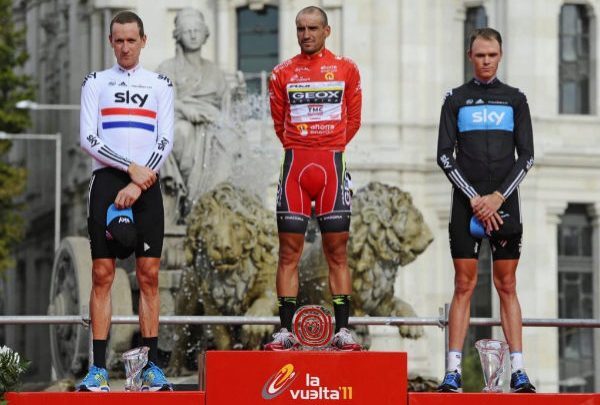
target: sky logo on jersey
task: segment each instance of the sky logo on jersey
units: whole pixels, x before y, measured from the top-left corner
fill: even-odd
[[[460,132],[484,130],[494,130],[513,131],[514,127],[514,123],[513,110],[511,106],[501,105],[485,105],[464,106],[460,108],[458,116],[458,128]]]

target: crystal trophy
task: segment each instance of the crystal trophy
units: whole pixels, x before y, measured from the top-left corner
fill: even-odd
[[[505,375],[509,369],[507,360],[509,356],[509,349],[508,344],[502,341],[487,339],[483,339],[476,342],[475,346],[479,353],[480,360],[485,382],[485,386],[482,391],[485,392],[503,392],[503,381],[507,380]]]
[[[140,391],[141,389],[142,382],[141,378],[143,369],[148,362],[148,355],[149,347],[143,346],[128,351],[122,354],[122,357],[125,368],[126,376],[125,391]]]

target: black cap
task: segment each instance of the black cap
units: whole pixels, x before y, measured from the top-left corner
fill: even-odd
[[[106,227],[106,237],[114,242],[111,247],[113,252],[117,258],[124,259],[128,257],[134,252],[137,242],[137,231],[134,222],[132,209],[128,208],[120,210],[115,207],[112,203],[107,210]]]
[[[495,239],[502,240],[511,239],[521,234],[523,230],[522,225],[518,217],[512,216],[506,211],[498,211],[498,213],[502,219],[503,223],[498,231],[491,231],[491,236]]]

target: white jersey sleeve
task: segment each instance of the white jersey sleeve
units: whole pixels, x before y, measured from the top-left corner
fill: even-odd
[[[172,83],[168,77],[158,74],[158,80],[163,85],[156,89],[157,95],[157,129],[156,144],[149,157],[145,165],[156,172],[158,172],[166,160],[173,147],[174,129],[174,88]]]
[[[127,170],[132,161],[117,153],[104,143],[102,139],[98,136],[99,108],[100,99],[97,78],[98,73],[94,72],[87,75],[82,84],[81,99],[80,124],[80,142],[81,148],[95,159],[105,165],[119,169],[123,171]]]

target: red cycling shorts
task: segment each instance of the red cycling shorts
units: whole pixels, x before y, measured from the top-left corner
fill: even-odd
[[[279,232],[305,233],[311,214],[313,201],[315,211],[321,232],[348,232],[350,227],[351,205],[351,196],[349,182],[349,176],[345,169],[344,153],[334,151],[302,149],[290,149],[285,151],[278,188],[277,199],[277,223]]]

